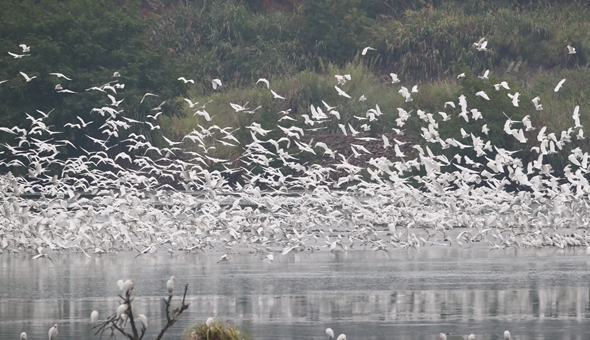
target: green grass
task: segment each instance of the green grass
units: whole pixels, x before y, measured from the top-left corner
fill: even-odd
[[[186,329],[182,337],[183,340],[247,340],[251,339],[247,332],[238,328],[237,326],[232,326],[227,322],[215,320],[212,326],[208,327],[205,323],[193,326]]]

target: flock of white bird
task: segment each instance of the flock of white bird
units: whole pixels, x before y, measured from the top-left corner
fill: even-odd
[[[445,110],[437,115],[417,110],[423,140],[409,148],[396,138],[371,134],[372,127],[382,121],[385,112],[377,105],[365,113],[355,113],[355,117],[366,120],[360,132],[348,122],[340,122],[339,103],[314,103],[307,114],[294,115],[288,110],[277,113],[277,126],[264,128],[256,121],[245,127],[252,135],[249,143],[235,137],[236,127],[215,125],[215,116],[254,114],[258,109],[234,103],[212,116],[205,106],[185,98],[188,105],[207,122],[177,141],[164,137],[166,147],[153,146],[146,137],[133,131],[141,125],[159,133],[158,121],[163,105],[157,94],[145,93],[139,105],[149,105],[152,113],[140,121],[126,116],[123,99],[118,98],[125,89],[118,72],[105,84],[78,91],[66,89],[71,77],[54,71],[56,91],[66,96],[82,96],[87,90],[104,93],[104,101],[91,111],[92,120],[78,118],[62,127],[50,126],[45,122],[55,109],[41,107],[35,112],[25,112],[30,127],[0,127],[0,132],[13,138],[1,146],[5,167],[24,170],[27,175],[1,174],[0,252],[29,252],[36,258],[48,258],[52,252],[80,251],[87,255],[135,249],[139,253],[215,250],[224,254],[223,261],[233,252],[250,251],[272,260],[274,255],[298,251],[368,249],[387,252],[394,248],[418,248],[431,245],[468,247],[479,245],[495,249],[510,247],[586,247],[590,246],[587,173],[590,165],[588,152],[568,145],[584,138],[578,105],[572,111],[571,127],[564,131],[553,131],[551,126],[532,126],[530,116],[542,110],[539,96],[528,105],[532,113],[520,121],[507,118],[503,131],[495,131],[525,147],[534,139],[538,158],[526,164],[519,158],[520,150],[508,150],[490,144],[487,123],[478,131],[461,130],[461,139],[446,138],[438,131],[439,120],[485,120],[487,112],[479,110],[462,95],[444,104]],[[327,142],[313,142],[313,132],[330,124],[338,123],[343,133],[358,140],[383,140],[382,148],[394,148],[395,158],[370,157],[375,152],[357,142],[349,144],[353,155],[346,158]],[[474,94],[489,101],[486,91],[504,91],[514,107],[521,105],[518,92],[510,93],[509,83],[489,84],[489,69],[481,77],[481,90]],[[96,145],[95,150],[86,150],[59,136],[65,130],[75,130]],[[546,159],[552,154],[569,151],[563,177],[557,177]],[[354,79],[349,75],[338,75],[334,87],[342,101],[353,100],[344,90]],[[0,86],[11,86],[11,82],[32,82],[40,75],[29,69],[1,82]],[[297,162],[306,153],[334,159],[330,166]],[[239,159],[214,158],[216,147],[240,148]],[[399,135],[413,113],[399,106],[395,132]],[[419,88],[401,86],[398,92],[408,103]],[[274,100],[284,100],[264,77],[256,83],[266,87]],[[23,55],[9,52],[17,61],[34,53],[34,47],[21,45]],[[457,153],[450,159],[431,150],[433,144]],[[365,166],[352,165],[349,157],[370,156]],[[230,184],[227,178],[238,171],[246,181]],[[65,157],[65,148],[77,148],[82,157]],[[474,44],[480,52],[488,48],[485,38]],[[191,86],[195,81],[181,76],[177,80]],[[217,90],[223,83],[215,78],[210,84]],[[392,85],[402,82],[396,74],[391,73]],[[555,86],[555,92],[567,84],[565,79]],[[281,134],[280,138],[269,138],[269,132]],[[476,154],[477,160],[465,154],[467,150]],[[504,190],[509,186],[521,188],[513,191]],[[254,166],[263,171],[252,172]],[[576,50],[568,46],[569,54]]]

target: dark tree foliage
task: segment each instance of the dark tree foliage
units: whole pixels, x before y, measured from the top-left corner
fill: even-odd
[[[46,0],[36,1],[4,0],[0,4],[0,80],[9,80],[0,86],[0,126],[30,126],[25,114],[40,118],[36,110],[53,113],[43,122],[62,132],[57,138],[70,140],[77,145],[92,148],[88,139],[75,133],[79,130],[63,128],[66,123],[79,123],[76,115],[87,121],[103,122],[107,117],[91,112],[92,108],[106,106],[112,102],[104,92],[85,90],[109,82],[125,84],[125,88],[118,90],[116,94],[108,92],[119,100],[125,99],[116,109],[123,110],[122,115],[135,119],[144,119],[150,109],[169,97],[183,94],[185,90],[180,82],[176,81],[176,66],[168,60],[165,47],[148,45],[147,38],[149,21],[142,18],[138,4],[132,2],[124,3],[107,0],[85,0],[67,1]],[[31,46],[27,56],[16,59],[6,52],[23,54],[19,44]],[[160,95],[156,101],[153,97],[139,106],[139,101],[147,91]],[[180,111],[171,106],[164,107],[163,114],[170,115]],[[59,93],[55,88],[57,84],[76,93]],[[72,79],[71,81],[48,74],[58,72]],[[36,78],[27,82],[20,72]],[[96,130],[95,137],[107,138]],[[119,72],[121,77],[113,77],[114,72]],[[0,138],[11,137],[3,133]],[[70,149],[70,153],[80,152]]]
[[[360,7],[361,0],[309,0],[304,2],[301,9],[304,22],[304,26],[302,30],[302,34],[309,50],[315,50],[318,56],[328,59],[333,62],[341,64],[345,61],[350,59],[357,53],[359,48],[365,47],[363,38],[364,32],[364,27],[368,18]]]

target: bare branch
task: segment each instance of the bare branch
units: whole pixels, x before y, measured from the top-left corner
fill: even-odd
[[[168,299],[164,299],[166,306],[166,311],[167,323],[162,330],[156,339],[157,340],[161,340],[164,334],[167,330],[169,328],[177,321],[177,317],[185,310],[189,307],[190,304],[186,304],[185,301],[188,288],[188,284],[186,284],[181,305],[180,308],[174,309],[172,313],[172,317],[170,317],[169,309],[172,296],[171,294]]]

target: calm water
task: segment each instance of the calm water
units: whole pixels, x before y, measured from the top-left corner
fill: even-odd
[[[586,339],[590,323],[590,256],[581,251],[511,249],[507,250],[424,248],[418,251],[395,251],[386,256],[384,252],[352,251],[345,253],[291,253],[284,256],[276,255],[273,263],[250,254],[230,255],[230,261],[218,263],[219,255],[187,254],[182,253],[172,256],[162,252],[133,258],[135,254],[112,254],[88,258],[82,254],[54,255],[53,262],[46,259],[33,260],[23,255],[0,255],[0,339],[17,339],[21,331],[26,331],[31,339],[46,339],[48,329],[55,323],[59,324],[59,339],[99,339],[92,334],[89,316],[93,309],[99,310],[101,320],[114,312],[118,304],[116,280],[130,278],[135,280],[134,312],[146,314],[151,331],[145,339],[153,339],[164,317],[162,297],[166,294],[165,282],[173,274],[176,278],[176,295],[187,282],[190,307],[167,334],[166,339],[179,339],[183,329],[193,323],[215,316],[247,328],[254,339],[326,339],[324,328],[332,327],[336,334],[346,333],[348,339],[435,339],[439,332],[465,335],[473,332],[481,339],[499,339],[505,329],[509,329],[515,339]]]

